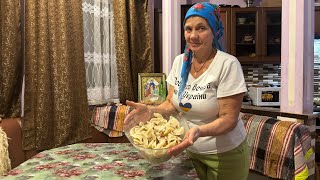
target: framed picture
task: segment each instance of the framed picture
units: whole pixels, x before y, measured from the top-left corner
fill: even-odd
[[[163,73],[139,73],[138,76],[138,101],[142,103],[152,105],[156,105],[160,104],[165,101],[167,92],[166,83],[166,75]]]

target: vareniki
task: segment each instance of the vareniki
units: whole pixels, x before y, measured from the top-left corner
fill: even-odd
[[[133,141],[136,145],[141,146],[145,148],[155,149],[159,149],[172,147],[180,143],[182,140],[180,136],[184,133],[184,128],[180,126],[179,121],[175,118],[172,116],[170,116],[169,120],[164,119],[162,115],[158,113],[154,113],[155,118],[153,118],[145,123],[141,122],[130,130],[130,135],[133,139]]]

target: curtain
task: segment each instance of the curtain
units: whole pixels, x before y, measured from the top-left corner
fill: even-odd
[[[87,90],[89,105],[103,104],[113,99],[118,99],[118,84],[116,60],[115,49],[114,30],[112,0],[83,0],[82,5],[84,28],[84,50],[86,74]]]
[[[0,3],[0,68],[0,118],[12,118],[20,116],[20,95],[22,83],[22,69],[23,67],[21,45],[21,38],[20,15],[20,5],[19,0],[1,0]]]
[[[40,150],[52,148],[81,141],[89,137],[89,113],[86,88],[86,83],[84,59],[83,36],[83,27],[82,6],[81,1],[75,0],[29,0],[25,2],[25,67],[25,96],[23,130],[23,141],[25,150],[29,150],[33,149]]]
[[[151,43],[151,34],[150,21],[148,9],[148,0],[116,0],[113,2],[114,18],[116,50],[118,76],[119,92],[119,97],[121,102],[128,100],[138,100],[138,73],[144,73],[153,72],[153,67]]]

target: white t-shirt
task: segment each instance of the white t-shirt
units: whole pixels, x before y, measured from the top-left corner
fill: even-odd
[[[233,56],[218,50],[216,55],[206,71],[201,76],[196,79],[190,74],[189,75],[184,92],[182,93],[181,106],[179,106],[178,92],[181,79],[180,75],[183,62],[183,54],[177,56],[174,61],[172,68],[168,76],[167,81],[170,85],[174,86],[174,93],[172,99],[173,105],[178,111],[183,112],[183,116],[188,120],[190,127],[207,124],[218,118],[219,109],[218,98],[225,97],[245,92],[247,91],[243,74],[242,68],[238,60]],[[238,120],[236,127],[231,131],[225,134],[215,137],[211,136],[205,137],[201,137],[190,147],[187,149],[195,153],[206,154],[213,154],[225,152],[233,149],[242,143],[246,136],[246,132],[242,121]]]

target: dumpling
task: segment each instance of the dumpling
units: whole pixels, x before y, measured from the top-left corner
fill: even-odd
[[[150,121],[144,122],[146,123],[141,122],[130,130],[130,134],[133,139],[133,142],[138,145],[147,148],[154,149],[158,149],[171,147],[177,145],[183,140],[179,137],[184,134],[184,128],[179,126],[181,125],[180,124],[178,120],[172,116],[170,116],[169,120],[164,119],[162,115],[159,113],[154,113],[154,119],[153,117]]]

